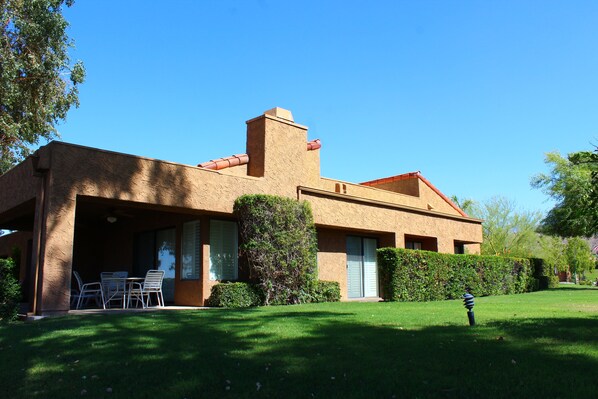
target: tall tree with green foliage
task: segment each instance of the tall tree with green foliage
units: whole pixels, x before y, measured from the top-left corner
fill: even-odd
[[[567,263],[568,263],[570,272],[575,275],[576,283],[579,278],[580,274],[593,269],[595,265],[595,261],[590,249],[589,243],[584,239],[577,237],[573,237],[568,240],[566,250]]]
[[[470,215],[483,220],[483,241],[480,252],[484,255],[491,255],[521,257],[536,257],[539,249],[539,237],[536,231],[539,222],[541,218],[541,214],[537,212],[518,210],[514,201],[504,197],[496,196],[481,204],[475,203],[467,207]]]
[[[32,146],[38,143],[40,139],[51,140],[59,135],[55,125],[65,118],[71,106],[79,107],[78,86],[84,81],[85,73],[83,65],[80,61],[71,66],[71,62],[67,52],[73,45],[66,32],[68,25],[62,14],[63,5],[70,7],[75,0],[0,0],[0,171],[0,175],[29,154]]]
[[[312,214],[309,204],[288,198],[269,195],[244,195],[235,200],[234,211],[238,218],[242,243],[239,249],[247,256],[251,276],[265,295],[265,304],[291,304],[307,302],[317,278],[317,245],[316,232]]]
[[[561,237],[541,235],[540,238],[540,246],[541,250],[540,254],[535,256],[542,258],[548,266],[559,271],[568,271],[568,263],[566,253],[566,243]]]
[[[557,204],[549,212],[542,222],[541,231],[548,234],[566,237],[584,236],[588,237],[598,234],[598,152],[579,152],[570,154],[567,158],[562,157],[559,153],[553,152],[546,155],[545,163],[550,166],[550,174],[539,174],[533,177],[531,184],[534,188],[538,188],[555,200]]]

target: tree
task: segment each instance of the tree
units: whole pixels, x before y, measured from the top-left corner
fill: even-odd
[[[276,304],[299,303],[308,301],[316,281],[317,253],[316,231],[309,203],[270,195],[243,195],[234,202],[234,213],[239,217],[239,225],[242,242],[240,250],[247,255],[251,278],[256,280],[265,297],[265,304]]]
[[[462,210],[467,214],[470,215],[474,212],[475,212],[476,203],[474,200],[466,198],[460,198],[455,195],[452,195],[450,199]]]
[[[581,238],[577,237],[573,237],[568,240],[566,250],[567,263],[572,274],[574,274],[576,282],[579,278],[579,274],[582,274],[586,271],[590,271],[595,265],[595,261],[591,252],[588,242]]]
[[[69,8],[75,0],[0,0],[0,175],[29,154],[31,146],[37,144],[40,139],[50,140],[59,136],[55,125],[65,118],[71,106],[79,107],[78,86],[83,82],[85,75],[83,64],[79,61],[71,67],[67,50],[74,45],[66,33],[67,23],[62,14],[63,3]]]
[[[548,213],[541,223],[541,231],[548,234],[566,237],[584,236],[588,237],[598,233],[598,152],[580,152],[569,154],[568,158],[562,157],[559,153],[553,152],[546,155],[545,162],[551,169],[549,174],[538,174],[532,178],[532,186],[541,190],[558,202]]]
[[[540,241],[541,253],[539,257],[543,259],[549,267],[558,271],[568,271],[568,266],[566,252],[566,244],[561,237],[551,236],[544,236],[546,235],[540,237]]]
[[[522,257],[529,257],[536,256],[539,250],[538,245],[539,237],[536,231],[539,222],[541,218],[541,214],[537,212],[518,211],[514,202],[504,197],[493,197],[482,205],[476,204],[472,205],[469,210],[472,216],[483,220],[483,241],[480,252],[484,255],[492,255]]]

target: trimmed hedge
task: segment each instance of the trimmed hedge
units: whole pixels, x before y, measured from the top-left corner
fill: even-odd
[[[433,252],[395,248],[383,248],[378,250],[378,260],[384,299],[388,301],[428,301],[460,298],[468,287],[474,295],[481,296],[507,294],[527,292],[533,290],[537,283],[532,276],[532,267],[529,259],[523,259],[492,256],[440,254]]]
[[[340,302],[340,284],[335,281],[327,281],[319,280],[314,283],[312,288],[310,302]]]
[[[16,319],[19,307],[19,302],[21,298],[21,293],[20,286],[17,279],[14,276],[14,262],[10,259],[0,259],[0,322],[8,322]]]
[[[258,306],[263,303],[263,298],[258,288],[253,284],[242,282],[228,282],[224,283],[218,283],[212,287],[210,296],[207,300],[207,306],[220,307],[237,308]]]
[[[211,294],[206,302],[207,306],[214,307],[238,308],[260,306],[264,304],[264,295],[258,286],[254,284],[245,282],[226,282],[214,285],[211,290]],[[304,302],[320,303],[321,302],[340,302],[340,286],[338,282],[320,280],[314,282],[307,297]]]

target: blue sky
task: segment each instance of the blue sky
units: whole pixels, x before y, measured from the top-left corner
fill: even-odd
[[[547,171],[543,154],[554,150],[564,153],[591,149],[598,139],[598,2],[594,1],[272,1],[266,0],[222,1],[80,0],[64,13],[70,24],[69,34],[76,44],[70,55],[85,62],[87,79],[80,89],[81,108],[71,110],[66,122],[59,126],[63,141],[187,164],[194,164],[245,151],[245,121],[277,106],[291,110],[297,123],[309,126],[309,139],[321,138],[321,175],[354,183],[418,170],[445,194],[482,201],[496,195],[507,196],[525,210],[547,210],[552,206],[545,195],[529,186],[531,175]]]

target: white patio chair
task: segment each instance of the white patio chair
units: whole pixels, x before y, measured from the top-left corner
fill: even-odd
[[[73,275],[74,275],[78,285],[78,292],[75,292],[74,296],[71,301],[73,304],[76,300],[76,309],[80,309],[81,305],[88,301],[91,298],[93,298],[99,306],[100,301],[105,310],[105,306],[101,282],[93,282],[84,284],[78,272],[73,270]]]
[[[117,272],[101,272],[101,282],[103,293],[104,308],[109,307],[112,302],[120,302],[122,307],[125,308],[127,298],[126,279],[128,276],[128,272],[124,271]]]
[[[128,296],[128,306],[130,306],[131,298],[134,297],[136,301],[141,300],[142,306],[143,308],[147,308],[150,300],[150,294],[155,292],[159,306],[164,306],[164,302],[162,290],[162,284],[164,276],[164,270],[148,270],[143,283],[133,282],[130,285]],[[147,302],[145,299],[147,296]]]

